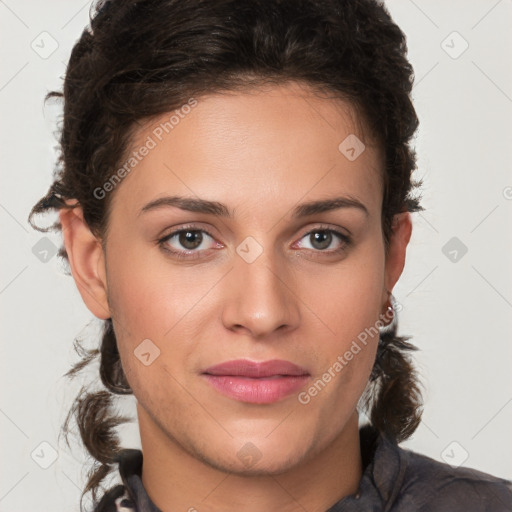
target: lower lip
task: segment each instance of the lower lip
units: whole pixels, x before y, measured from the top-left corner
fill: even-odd
[[[221,393],[229,397],[239,401],[257,404],[267,404],[276,402],[296,392],[303,387],[309,377],[308,375],[292,376],[283,376],[264,378],[252,378],[237,376],[223,376],[204,374],[209,383]]]

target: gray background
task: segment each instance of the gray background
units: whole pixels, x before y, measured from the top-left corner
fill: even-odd
[[[414,335],[411,341],[422,349],[414,356],[426,387],[424,418],[415,435],[402,445],[454,465],[461,464],[512,479],[511,453],[512,395],[511,373],[512,295],[512,175],[511,171],[512,99],[511,36],[512,2],[508,0],[391,0],[387,2],[392,15],[408,36],[409,54],[417,76],[413,95],[421,125],[416,141],[419,169],[415,176],[424,178],[423,203],[427,211],[413,215],[414,228],[405,270],[393,293],[401,305],[399,333]],[[0,271],[1,338],[1,383],[0,416],[2,475],[0,482],[0,512],[20,512],[50,510],[77,511],[80,489],[85,480],[84,453],[78,444],[70,451],[57,434],[79,385],[96,378],[96,366],[73,383],[62,376],[76,359],[71,344],[78,335],[94,340],[98,326],[82,303],[75,286],[51,250],[61,244],[58,235],[33,232],[26,221],[31,206],[48,190],[56,157],[54,132],[59,106],[42,104],[47,91],[59,88],[72,45],[88,20],[89,1],[67,0],[0,0],[1,67],[0,82],[2,185],[0,191],[0,219],[2,230],[2,263]],[[137,448],[139,441],[136,425],[123,429],[123,443]],[[132,396],[119,403],[125,413],[136,414]]]

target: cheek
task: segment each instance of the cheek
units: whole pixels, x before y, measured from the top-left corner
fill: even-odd
[[[177,289],[172,293],[167,292],[172,289],[172,284],[167,282],[157,272],[155,266],[144,260],[129,244],[123,245],[113,240],[107,251],[107,276],[108,298],[123,368],[133,390],[139,377],[150,381],[154,381],[156,364],[145,366],[144,359],[154,360],[164,349],[161,342],[164,332],[172,327],[174,320],[172,312],[179,312],[181,290]],[[142,357],[146,352],[151,355]]]
[[[196,289],[174,272],[171,265],[167,265],[154,249],[150,249],[141,244],[126,244],[118,243],[112,242],[113,249],[108,252],[109,257],[107,278],[108,284],[108,295],[113,314],[124,336],[129,343],[137,343],[147,338],[161,340],[177,321],[186,314],[189,301],[196,295]]]
[[[315,346],[315,355],[321,363],[318,367],[319,371],[313,380],[313,387],[307,390],[308,396],[303,397],[305,401],[320,394],[324,397],[317,402],[326,401],[339,410],[340,404],[355,403],[364,389],[374,363],[379,337],[379,316],[382,312],[382,293],[384,285],[384,258],[383,247],[377,237],[370,240],[340,266],[328,273],[328,277],[312,280],[308,285],[308,303],[322,321],[321,328],[326,335],[318,336],[322,344]]]
[[[142,389],[158,382],[173,382],[167,370],[178,377],[184,373],[193,371],[194,351],[200,340],[200,319],[207,321],[209,313],[208,302],[204,298],[218,279],[217,275],[201,272],[185,272],[169,263],[155,251],[112,243],[113,248],[108,252],[107,273],[108,295],[119,350],[124,371],[133,390]],[[150,361],[156,354],[155,362],[146,367],[138,356],[149,352]]]
[[[321,273],[308,279],[307,289],[304,295],[308,297],[308,304],[324,323],[331,342],[329,344],[333,350],[342,350],[367,329],[375,326],[382,311],[382,295],[384,287],[384,275],[385,265],[383,247],[378,237],[368,237],[348,258],[339,265],[330,269],[322,269]]]

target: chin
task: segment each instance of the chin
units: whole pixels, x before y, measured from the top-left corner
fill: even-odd
[[[273,454],[272,460],[262,454],[258,455],[255,451],[254,460],[247,459],[247,455],[235,458],[225,459],[217,457],[210,458],[203,455],[201,458],[203,462],[215,469],[219,470],[226,473],[242,476],[255,477],[276,476],[288,472],[298,465],[303,459],[305,454],[300,454],[295,450],[291,453]]]
[[[301,463],[312,452],[314,447],[302,442],[294,442],[296,440],[279,438],[272,440],[264,437],[260,438],[246,438],[242,439],[238,438],[233,439],[227,444],[221,447],[217,444],[218,451],[212,453],[205,445],[200,450],[197,445],[191,450],[191,454],[208,466],[226,473],[252,477],[280,475],[291,470]]]

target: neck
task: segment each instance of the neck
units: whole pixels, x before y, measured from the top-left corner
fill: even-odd
[[[262,510],[285,512],[299,511],[324,512],[342,498],[356,492],[362,475],[362,470],[357,411],[353,414],[343,430],[328,446],[313,456],[305,459],[288,471],[275,475],[247,476],[224,472],[210,466],[187,452],[153,423],[142,408],[138,406],[139,419],[143,456],[142,482],[148,494],[157,507],[164,511],[171,510],[180,510],[192,512],[240,512],[258,512]]]

